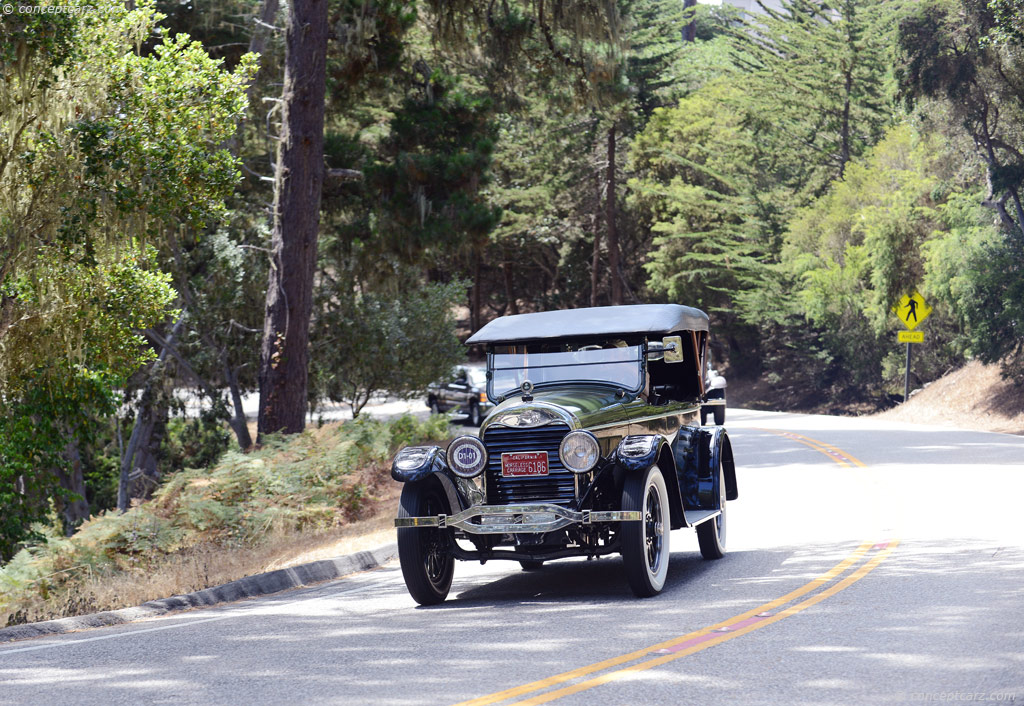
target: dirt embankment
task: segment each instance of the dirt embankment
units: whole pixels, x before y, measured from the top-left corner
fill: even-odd
[[[778,392],[762,381],[730,380],[728,395],[730,406],[770,410],[784,409],[797,412],[856,415],[868,415],[896,421],[949,426],[959,428],[1024,435],[1024,389],[1016,387],[1001,377],[998,366],[973,361],[912,393],[908,402],[878,413],[867,406],[839,406],[819,403],[809,406],[802,404],[800,395],[793,391]],[[805,399],[816,399],[812,394]]]
[[[954,426],[964,428],[1024,435],[1024,390],[1001,378],[998,366],[972,362],[927,385],[912,395],[908,402],[881,413],[876,416],[900,421]]]

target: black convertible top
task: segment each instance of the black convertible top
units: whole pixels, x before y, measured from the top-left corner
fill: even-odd
[[[505,316],[491,321],[468,339],[466,344],[502,343],[576,337],[601,337],[613,335],[658,334],[686,330],[708,331],[708,315],[699,309],[675,304],[649,304],[580,308]]]

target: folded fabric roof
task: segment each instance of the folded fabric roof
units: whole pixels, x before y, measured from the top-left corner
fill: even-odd
[[[469,338],[466,344],[502,343],[576,337],[602,337],[614,335],[658,334],[684,330],[708,331],[708,315],[698,309],[676,304],[650,304],[597,307],[530,313],[501,317],[490,322]]]

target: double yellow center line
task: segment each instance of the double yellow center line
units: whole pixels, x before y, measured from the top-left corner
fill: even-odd
[[[533,682],[462,702],[454,706],[481,706],[503,703],[507,706],[528,706],[546,703],[633,675],[696,653],[768,626],[809,608],[854,584],[873,570],[895,550],[899,540],[888,540],[882,542],[866,541],[834,567],[802,586],[776,599],[721,622],[635,651]],[[862,462],[838,448],[796,433],[769,429],[758,429],[786,437],[819,451],[841,466],[865,467]]]

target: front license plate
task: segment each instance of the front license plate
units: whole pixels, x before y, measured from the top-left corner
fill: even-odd
[[[501,454],[502,477],[520,477],[543,476],[548,475],[548,456],[546,451],[505,453]]]

